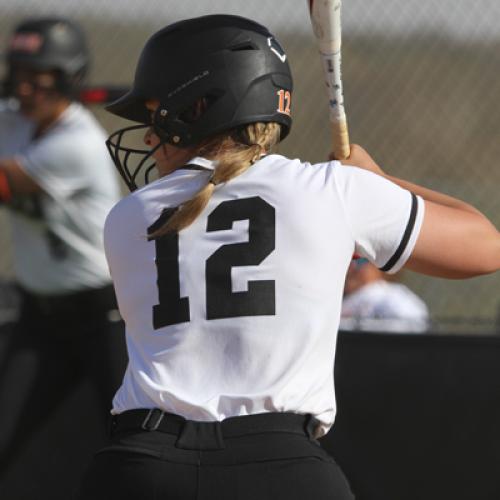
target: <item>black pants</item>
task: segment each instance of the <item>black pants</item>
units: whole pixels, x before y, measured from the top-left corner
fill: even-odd
[[[75,386],[87,378],[95,389],[103,418],[109,413],[113,395],[120,384],[126,364],[126,355],[123,322],[116,318],[116,302],[112,286],[79,292],[67,296],[39,297],[21,290],[21,304],[19,320],[10,335],[0,366],[0,479],[23,447],[51,416],[56,407],[74,391]]]
[[[159,430],[145,430],[141,428],[146,410],[135,410],[124,413],[126,422],[114,430],[111,444],[96,454],[86,473],[82,484],[75,498],[79,500],[301,500],[354,500],[344,475],[334,461],[307,432],[306,417],[290,414],[269,414],[227,419],[220,424],[186,421],[175,415],[164,415]]]

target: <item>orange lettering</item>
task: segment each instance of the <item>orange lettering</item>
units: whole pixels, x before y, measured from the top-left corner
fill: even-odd
[[[287,90],[280,89],[277,93],[278,97],[278,105],[277,112],[285,114],[290,115],[291,99],[291,93]]]

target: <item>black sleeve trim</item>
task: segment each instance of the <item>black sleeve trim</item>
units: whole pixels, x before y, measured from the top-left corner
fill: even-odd
[[[413,193],[411,193],[412,201],[411,209],[409,218],[404,234],[400,243],[397,249],[391,258],[387,262],[384,266],[379,269],[385,272],[389,271],[398,261],[405,250],[407,246],[415,225],[416,218],[418,205],[418,201],[416,195]]]

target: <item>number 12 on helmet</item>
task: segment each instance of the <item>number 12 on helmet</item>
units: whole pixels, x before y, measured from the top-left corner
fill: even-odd
[[[281,89],[277,91],[278,99],[278,106],[277,111],[290,116],[291,112],[291,92],[287,90]]]

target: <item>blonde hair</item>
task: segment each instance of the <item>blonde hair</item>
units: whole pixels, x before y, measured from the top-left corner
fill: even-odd
[[[211,138],[201,144],[197,151],[197,155],[216,161],[215,169],[208,183],[189,200],[182,204],[167,221],[164,225],[149,235],[149,239],[154,239],[172,232],[178,232],[190,225],[205,208],[218,184],[225,183],[244,172],[264,154],[268,153],[274,145],[279,142],[280,134],[280,125],[274,122],[264,123],[259,122],[248,125],[240,131],[230,131]]]

